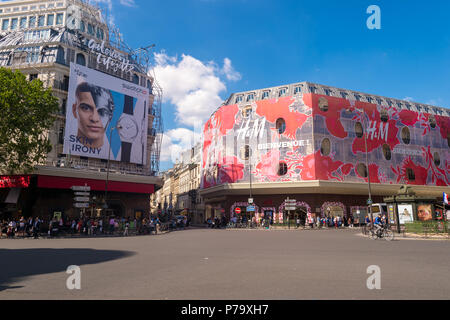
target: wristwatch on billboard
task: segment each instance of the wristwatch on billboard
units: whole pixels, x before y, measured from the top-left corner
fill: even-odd
[[[133,97],[125,95],[125,97],[123,113],[119,119],[118,124],[118,132],[120,136],[121,140],[121,161],[130,162],[132,145],[138,134],[138,125],[133,115],[134,111],[133,106]]]

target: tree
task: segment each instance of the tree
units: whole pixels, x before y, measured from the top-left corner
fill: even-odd
[[[58,110],[58,99],[52,95],[52,91],[43,87],[43,83],[38,79],[28,82],[24,74],[18,71],[14,72],[5,68],[0,68],[0,173],[7,174],[27,173],[31,172],[36,165],[42,164],[45,160],[47,155],[52,149],[48,136],[48,132],[54,123],[55,119],[55,114]]]

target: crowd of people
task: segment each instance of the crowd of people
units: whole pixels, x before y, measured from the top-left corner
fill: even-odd
[[[3,220],[0,223],[0,238],[15,238],[17,237],[22,238],[31,237],[36,238],[44,236],[53,237],[71,235],[89,236],[102,235],[120,235],[127,236],[133,234],[137,235],[146,234],[156,234],[162,230],[174,230],[183,229],[189,225],[190,219],[175,217],[164,222],[157,216],[150,216],[146,218],[117,217],[111,216],[109,217],[96,217],[72,218],[54,217],[49,219],[45,219],[40,217],[34,217]]]
[[[302,227],[319,228],[339,228],[348,227],[352,228],[359,224],[359,221],[354,221],[353,216],[345,217],[327,215],[329,216],[315,217],[309,214],[307,217],[302,219],[298,216],[291,219],[287,218],[282,225],[287,225],[298,228]],[[275,224],[272,216],[261,217],[259,218],[254,217],[250,218],[244,215],[240,216],[234,215],[229,221],[225,216],[212,218],[208,218],[204,223],[210,228],[240,227],[244,226],[249,227],[261,227],[268,228]]]

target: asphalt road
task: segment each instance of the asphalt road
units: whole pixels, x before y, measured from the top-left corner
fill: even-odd
[[[382,240],[373,241],[348,230],[325,230],[321,231],[303,230],[227,230],[193,229],[161,235],[120,238],[74,239],[28,239],[0,240],[0,299],[271,299],[450,299],[450,241],[398,240],[390,242]],[[79,265],[81,269],[81,290],[68,290],[66,286],[68,275],[65,269],[70,265]],[[366,283],[368,276],[367,269],[369,265],[378,265],[381,271],[381,290],[368,290]]]

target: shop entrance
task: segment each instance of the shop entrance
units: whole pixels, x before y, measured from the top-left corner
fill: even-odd
[[[301,226],[305,226],[307,217],[307,207],[301,206],[295,210],[287,211],[285,209],[285,217],[288,217],[289,215],[289,220],[291,225],[295,225],[298,218],[300,220],[300,224]]]

